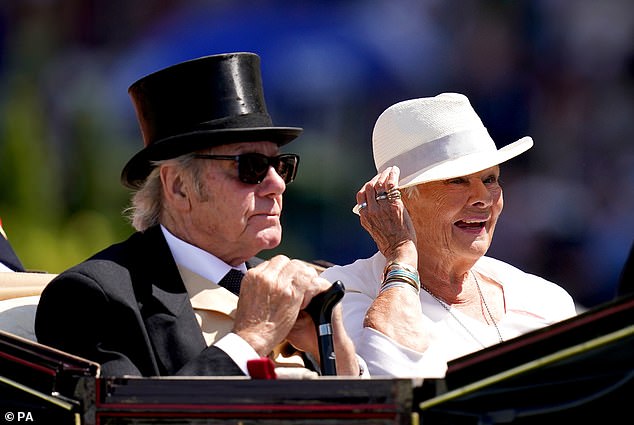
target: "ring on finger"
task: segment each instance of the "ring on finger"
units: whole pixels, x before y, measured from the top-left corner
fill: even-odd
[[[394,188],[392,189],[391,189],[387,192],[386,197],[387,199],[392,200],[401,199],[401,193],[398,188]]]
[[[367,203],[365,202],[360,203],[362,204],[356,204],[352,211],[356,214],[359,215],[361,210],[367,207]]]
[[[377,194],[375,198],[378,202],[380,200],[384,200],[388,199],[388,193],[386,192],[382,192],[378,194]]]

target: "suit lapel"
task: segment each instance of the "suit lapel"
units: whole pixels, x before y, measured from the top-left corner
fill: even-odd
[[[141,309],[147,331],[158,363],[163,370],[163,374],[173,374],[189,361],[200,354],[206,345],[190,303],[188,295],[170,251],[159,227],[155,226],[145,231],[141,236],[138,242],[139,246],[135,247],[136,252],[141,253],[141,260],[139,266],[130,272],[138,277],[132,277],[132,282],[145,282],[140,285],[150,290],[148,295],[141,299]]]
[[[131,277],[148,334],[159,370],[161,375],[173,375],[187,363],[199,355],[208,345],[196,315],[179,269],[173,258],[159,226],[154,226],[130,239],[131,251],[138,255],[139,261],[134,261],[130,268]],[[187,270],[182,274],[187,277],[188,283],[191,279],[199,286],[207,284],[214,292],[206,293],[196,300],[196,304],[209,296],[210,306],[209,310],[217,313],[230,321],[232,327],[238,297],[228,291],[209,281],[203,282],[203,278]],[[255,257],[246,262],[247,268],[254,267],[265,260]],[[219,332],[230,332],[230,327]],[[213,333],[212,328],[206,328]]]

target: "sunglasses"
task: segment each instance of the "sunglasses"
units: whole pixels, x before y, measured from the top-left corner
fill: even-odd
[[[273,167],[276,172],[284,181],[287,184],[291,183],[295,178],[300,157],[296,154],[282,154],[277,156],[271,157],[258,153],[246,153],[238,155],[224,155],[194,154],[194,158],[217,160],[229,160],[238,162],[238,177],[241,182],[248,184],[258,184],[262,182],[267,175],[269,167]]]

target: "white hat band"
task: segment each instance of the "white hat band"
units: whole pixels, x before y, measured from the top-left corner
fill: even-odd
[[[446,161],[456,159],[470,154],[489,151],[496,152],[496,147],[486,128],[482,127],[479,129],[475,129],[450,134],[441,138],[425,143],[419,145],[390,159],[381,165],[377,165],[378,172],[381,172],[390,166],[397,165],[400,170],[402,179],[415,173],[419,173],[430,167]]]

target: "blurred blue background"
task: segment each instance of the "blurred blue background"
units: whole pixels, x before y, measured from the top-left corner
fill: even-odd
[[[278,252],[310,260],[319,259],[341,264],[370,255],[377,249],[351,212],[357,189],[374,174],[370,138],[375,119],[386,107],[398,101],[452,90],[468,95],[499,147],[530,134],[536,147],[502,166],[506,205],[489,254],[554,281],[567,288],[582,306],[589,307],[613,298],[619,273],[634,238],[634,6],[632,0],[488,0],[260,1],[1,0],[0,13],[0,216],[11,241],[27,268],[57,273],[133,231],[120,214],[128,204],[129,192],[118,182],[122,166],[143,145],[126,88],[141,76],[177,62],[204,55],[234,51],[251,51],[261,55],[265,97],[275,124],[305,127],[303,135],[286,149],[301,154],[300,174],[285,195],[284,238],[280,248],[262,255],[267,258]]]

